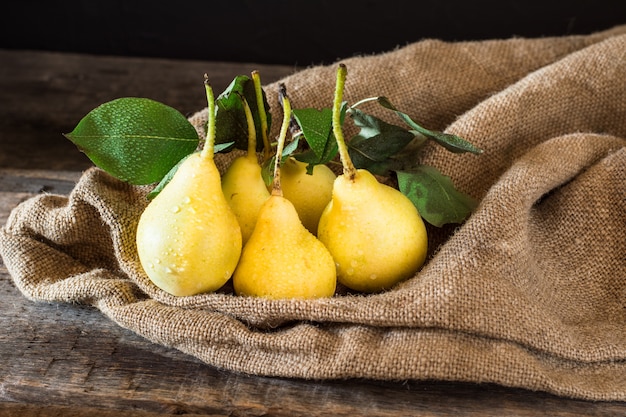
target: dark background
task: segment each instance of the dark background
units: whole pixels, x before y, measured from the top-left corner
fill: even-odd
[[[626,23],[626,0],[519,1],[383,0],[342,1],[338,0],[297,1],[293,0],[151,1],[112,0],[108,1],[43,1],[13,0],[4,5],[0,17],[0,48],[61,51],[110,55],[281,64],[303,67],[314,64],[328,63],[358,54],[382,52],[420,39],[431,38],[453,41],[495,38],[555,36],[590,33]]]

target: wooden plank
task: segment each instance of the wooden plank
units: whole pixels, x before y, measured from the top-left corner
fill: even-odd
[[[30,170],[4,169],[0,168],[0,225],[4,225],[8,218],[9,213],[19,203],[36,194],[43,193],[68,194],[73,189],[82,172],[68,171],[42,171]]]
[[[70,171],[45,171],[29,170],[7,169],[0,169],[0,192],[10,192],[37,194],[40,193],[47,193],[68,194],[73,189],[81,174],[80,172]]]
[[[308,381],[248,376],[217,369],[178,351],[154,344],[110,321],[95,308],[81,305],[40,303],[28,300],[16,288],[5,266],[0,263],[0,321],[4,330],[0,333],[0,417],[18,414],[22,416],[108,416],[121,412],[130,416],[146,416],[182,414],[190,415],[353,416],[358,415],[381,416],[517,416],[546,415],[567,417],[582,416],[622,416],[626,414],[626,403],[596,403],[560,398],[548,394],[488,385],[435,381],[380,382],[359,380],[337,381]],[[0,219],[6,219],[12,206],[38,193],[42,184],[61,184],[66,187],[78,178],[79,173],[0,170],[0,202]]]

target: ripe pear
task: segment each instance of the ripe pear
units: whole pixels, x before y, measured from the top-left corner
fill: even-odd
[[[262,206],[253,232],[243,248],[241,258],[233,276],[233,284],[236,294],[269,298],[308,298],[329,297],[334,294],[336,286],[336,270],[334,260],[324,245],[304,227],[293,204],[282,195],[280,179],[280,158],[275,158],[273,187],[271,196]],[[277,155],[281,155],[291,114],[288,98],[283,97],[284,118],[278,143]]]
[[[184,296],[217,290],[225,284],[235,270],[241,253],[242,243],[240,225],[221,192],[220,174],[212,159],[202,157],[200,152],[188,157],[180,166],[172,179],[150,203],[142,214],[138,223],[136,240],[138,253],[141,264],[149,277],[158,287],[173,295]]]
[[[245,98],[241,97],[248,128],[248,144],[247,155],[235,158],[222,177],[222,190],[241,227],[243,245],[247,242],[254,228],[261,206],[269,198],[270,194],[262,177],[262,170],[256,155],[256,129],[250,108]],[[259,73],[255,71],[252,74],[259,106],[259,113],[261,117],[264,146],[267,154],[269,144],[266,138],[266,116],[264,110]]]
[[[231,164],[222,177],[222,191],[227,201],[238,220],[241,230],[243,243],[245,244],[251,235],[257,220],[260,209],[264,202],[269,198],[270,194],[262,177],[261,168],[254,153],[243,156],[237,157]]]
[[[336,263],[338,281],[349,288],[363,292],[374,292],[391,288],[394,284],[415,274],[426,258],[428,242],[425,226],[417,210],[411,201],[396,189],[381,183],[367,170],[358,170],[353,178],[343,175],[338,176],[334,184],[332,199],[321,217],[318,230],[318,237],[326,246],[331,253]]]
[[[234,291],[239,295],[255,296],[275,299],[282,298],[308,298],[329,297],[334,294],[336,286],[336,272],[334,260],[324,245],[303,226],[292,202],[279,195],[272,195],[265,203],[259,214],[255,229],[243,250],[241,258],[233,277]]]
[[[341,127],[340,111],[342,100],[343,87],[347,71],[345,65],[340,64],[337,74],[337,82],[333,107],[333,129],[344,171],[335,181],[331,201],[322,214],[318,227],[318,237],[326,246],[336,262],[338,281],[349,288],[364,292],[375,292],[390,288],[397,283],[415,274],[426,258],[428,242],[425,226],[416,208],[408,198],[395,188],[382,184],[368,171],[355,168],[350,158]]]
[[[281,185],[283,196],[293,203],[303,224],[312,234],[316,235],[321,214],[330,201],[332,196],[333,183],[336,177],[335,173],[326,165],[315,165],[311,174],[308,174],[306,170],[307,164],[290,157],[282,165],[280,169]]]
[[[183,161],[171,180],[148,205],[140,217],[137,228],[136,241],[139,260],[148,277],[161,289],[175,296],[186,296],[216,290],[225,284],[234,271],[241,255],[242,240],[240,227],[222,192],[220,175],[213,158],[215,131],[215,105],[211,88],[205,80],[205,85],[209,106],[209,119],[206,145],[202,151],[192,154]]]

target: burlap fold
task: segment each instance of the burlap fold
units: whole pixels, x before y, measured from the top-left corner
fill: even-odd
[[[70,196],[40,195],[15,208],[0,235],[0,250],[8,270],[25,296],[35,300],[89,303],[116,322],[157,343],[182,350],[215,366],[251,374],[308,378],[434,379],[496,383],[584,399],[626,401],[626,139],[626,26],[609,31],[586,36],[448,43],[428,39],[385,54],[344,59],[349,71],[345,97],[349,102],[381,94],[427,127],[456,133],[486,150],[483,155],[454,155],[436,146],[427,147],[418,159],[448,174],[459,188],[481,201],[479,207],[463,225],[429,229],[431,249],[428,262],[417,275],[385,293],[370,295],[343,295],[321,300],[267,300],[234,296],[227,286],[218,293],[176,298],[157,289],[145,276],[137,259],[134,234],[149,188],[123,184],[96,168],[86,171]],[[305,69],[283,79],[295,108],[331,106],[335,65]],[[280,121],[275,84],[265,86],[276,118]],[[367,109],[393,123],[398,120],[381,109]],[[190,119],[199,127],[207,115],[201,110]]]

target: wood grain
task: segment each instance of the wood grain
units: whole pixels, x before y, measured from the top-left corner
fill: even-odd
[[[154,344],[112,322],[93,307],[70,304],[49,304],[26,299],[15,286],[7,268],[0,262],[0,416],[147,416],[179,415],[198,416],[451,416],[626,416],[626,403],[593,403],[511,388],[450,381],[420,381],[382,382],[362,380],[332,381],[307,381],[242,375],[214,368],[178,351]],[[127,93],[138,94],[154,91],[153,97],[190,112],[203,106],[202,88],[193,94],[201,68],[208,68],[223,84],[251,67],[241,65],[116,59],[0,51],[0,59],[10,65],[0,66],[0,223],[4,224],[13,208],[22,201],[43,192],[69,194],[84,168],[90,165],[74,147],[54,142],[57,133],[72,125],[89,107],[103,100]],[[278,67],[264,71],[271,79],[287,73],[289,69]]]
[[[5,268],[0,267],[0,293],[3,301],[0,310],[0,322],[5,324],[5,330],[0,335],[0,360],[3,365],[0,374],[0,415],[42,416],[53,415],[99,416],[123,411],[127,415],[183,415],[352,416],[358,415],[379,416],[529,416],[536,415],[567,416],[617,416],[626,414],[626,404],[612,403],[594,403],[558,398],[550,395],[487,385],[429,381],[397,383],[353,380],[321,382],[247,376],[219,370],[177,351],[153,344],[111,322],[95,309],[87,306],[42,303],[26,300],[13,285]]]

